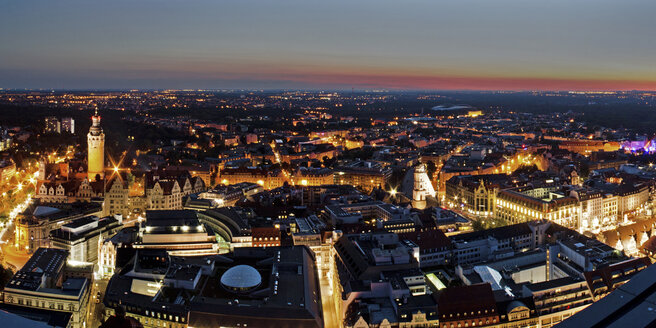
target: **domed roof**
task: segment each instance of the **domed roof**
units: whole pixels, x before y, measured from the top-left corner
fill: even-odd
[[[510,302],[507,307],[507,312],[510,313],[517,309],[522,310],[525,308],[528,309],[526,305],[523,302],[515,300],[511,302]]]
[[[240,290],[251,289],[257,287],[261,284],[262,280],[260,273],[254,268],[250,266],[246,265],[238,265],[231,268],[224,272],[224,273],[221,277],[220,281],[223,286],[227,288]]]

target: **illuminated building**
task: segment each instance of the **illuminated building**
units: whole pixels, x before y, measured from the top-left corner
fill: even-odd
[[[420,164],[414,169],[413,176],[412,203],[414,208],[425,209],[428,198],[434,198],[436,194],[434,188],[430,179],[427,174],[425,164]]]
[[[81,217],[92,215],[98,216],[102,216],[102,210],[100,205],[95,203],[75,203],[73,204],[51,204],[51,206],[34,206],[29,208],[17,218],[15,225],[15,246],[20,249],[25,249],[30,253],[40,247],[50,247],[50,232],[59,228],[63,225]],[[50,207],[52,206],[58,206],[62,208]]]
[[[549,222],[535,222],[533,223],[522,223],[485,230],[471,232],[454,235],[449,237],[452,242],[452,263],[459,265],[466,265],[493,260],[497,258],[498,254],[507,254],[507,256],[513,256],[528,250],[534,249],[539,242],[539,237],[545,228],[549,226]]]
[[[325,168],[309,168],[301,167],[296,171],[292,177],[295,185],[306,186],[318,186],[330,184],[334,183],[334,178],[333,171],[329,169]]]
[[[336,241],[342,236],[341,230],[325,231],[326,226],[324,222],[314,215],[306,218],[295,218],[296,228],[292,235],[293,240],[293,244],[299,246],[303,245],[308,247],[314,252],[316,265],[318,270],[320,281],[327,284],[332,288],[331,284],[336,277],[335,264],[335,250],[333,246]]]
[[[249,144],[258,143],[258,136],[257,134],[249,133],[250,134],[246,134],[245,138],[246,144]]]
[[[552,327],[559,323],[563,320],[584,309],[590,305],[593,301],[586,281],[577,277],[565,277],[537,283],[527,284],[523,289],[523,295],[528,296],[532,299],[535,305],[534,313],[528,318],[515,323],[519,326],[540,325],[537,327]]]
[[[467,114],[468,117],[475,118],[484,114],[483,113],[481,110],[469,110]]]
[[[467,213],[476,217],[492,217],[496,206],[496,197],[501,187],[506,185],[509,181],[510,177],[504,174],[495,174],[491,175],[473,175],[457,176],[453,177],[446,182],[445,205]]]
[[[89,181],[96,181],[99,176],[100,179],[104,178],[105,171],[104,152],[105,135],[100,125],[101,118],[96,111],[92,119],[92,125],[87,137],[88,143],[88,152],[87,169]]]
[[[215,254],[218,253],[218,246],[216,238],[213,234],[209,234],[205,227],[199,220],[197,212],[189,210],[151,210],[146,212],[146,220],[140,224],[138,243],[135,243],[134,248],[141,249],[160,249],[168,251],[171,255],[186,255],[191,256]]]
[[[127,181],[117,175],[107,181],[105,184],[104,210],[107,215],[121,215],[127,218],[128,214],[131,212],[129,200],[129,190]]]
[[[212,174],[210,166],[194,166],[191,165],[187,166],[170,166],[166,167],[166,171],[187,171],[191,177],[200,177],[203,181],[206,186],[211,186],[211,174]]]
[[[50,232],[51,247],[62,249],[69,251],[69,260],[80,262],[97,262],[99,252],[98,248],[99,240],[103,240],[107,237],[113,235],[120,229],[121,225],[120,221],[112,217],[99,218],[94,216],[87,216],[63,225],[59,228]]]
[[[652,153],[656,152],[656,141],[652,139],[645,138],[644,140],[632,141],[626,141],[622,142],[621,147],[624,151],[630,152],[634,153],[638,151],[643,151],[647,153]]]
[[[174,210],[183,208],[183,197],[203,191],[206,187],[201,177],[191,177],[188,171],[168,170],[156,170],[146,172],[130,185],[126,175],[122,173],[114,175],[105,183],[106,192],[104,203],[104,208],[106,215],[112,215],[119,214],[127,217],[135,213],[142,213],[147,210]]]
[[[90,280],[83,278],[67,278],[64,273],[69,251],[58,249],[38,248],[21,270],[17,271],[5,288],[3,295],[4,303],[26,308],[56,312],[70,313],[71,317],[67,327],[76,328],[85,327],[85,321],[90,293]]]
[[[5,151],[10,149],[14,145],[13,140],[14,142],[13,138],[0,128],[0,151]]]
[[[362,140],[346,139],[344,145],[345,149],[351,149],[362,148],[364,145],[364,141]]]
[[[647,202],[649,198],[649,186],[646,184],[636,184],[624,183],[617,188],[614,193],[618,198],[618,214],[624,215],[635,210],[639,207]]]
[[[280,240],[281,234],[279,229],[274,227],[251,227],[252,243],[252,247],[275,247],[280,246]]]
[[[140,250],[124,270],[110,279],[104,301],[106,318],[114,314],[116,308],[120,306],[126,308],[127,315],[137,320],[146,328],[169,327],[173,328],[250,327],[270,326],[277,327],[320,328],[324,326],[319,284],[311,251],[305,247],[274,247],[270,248],[239,248],[230,254],[206,257],[185,257],[171,256],[162,250]]]
[[[391,168],[382,166],[381,164],[374,162],[357,161],[347,165],[336,168],[334,176],[334,184],[350,185],[369,191],[378,188],[384,188],[386,184],[391,176],[392,172]]]
[[[573,152],[585,155],[589,155],[593,152],[600,151],[610,152],[611,151],[616,151],[620,149],[620,143],[616,142],[599,140],[590,140],[585,139],[581,140],[569,140],[563,141],[559,143],[559,148],[567,150]]]
[[[361,223],[365,221],[369,221],[381,228],[387,227],[391,231],[400,233],[414,230],[416,223],[412,213],[407,209],[379,201],[372,201],[358,203],[339,205],[329,205],[325,207],[325,219],[334,225],[339,224],[350,224]]]
[[[605,230],[596,235],[597,239],[614,248],[622,251],[629,256],[640,256],[640,252],[650,255],[648,252],[644,252],[645,249],[649,249],[656,237],[656,217],[652,217],[635,222],[630,224],[616,225],[611,229]]]
[[[617,222],[618,214],[618,201],[619,197],[611,194],[604,193],[598,190],[588,190],[582,189],[580,190],[574,190],[569,194],[578,199],[581,207],[580,228],[583,230],[595,230],[615,227]]]
[[[282,186],[287,180],[280,170],[271,171],[260,168],[250,168],[242,167],[240,168],[226,168],[220,171],[220,175],[219,182],[223,184],[235,184],[243,182],[255,183],[267,189],[273,189]]]
[[[43,202],[66,203],[71,203],[77,201],[83,201],[88,202],[94,197],[103,196],[102,185],[103,187],[103,181],[96,181],[90,182],[86,178],[82,180],[76,180],[50,181],[46,180],[37,182],[37,188],[35,197]]]
[[[124,308],[127,316],[135,319],[146,328],[159,328],[164,327],[187,328],[188,311],[182,302],[187,302],[187,298],[181,298],[179,302],[174,302],[166,297],[164,291],[178,294],[186,291],[185,287],[193,289],[197,287],[201,272],[213,270],[214,262],[206,263],[203,257],[198,261],[183,261],[170,257],[165,250],[138,250],[132,259],[120,273],[114,274],[109,281],[103,302],[106,308],[103,314],[105,320],[116,313],[116,309],[120,306]],[[182,283],[181,288],[177,288],[178,283]]]
[[[160,179],[154,181],[146,186],[146,197],[148,200],[148,208],[153,210],[176,209],[182,209],[182,198],[183,196],[180,184],[176,180]]]
[[[557,194],[554,187],[528,189],[524,188],[510,189],[501,191],[497,196],[497,206],[495,213],[496,218],[504,220],[508,222],[515,223],[546,219],[567,227],[578,229],[580,226],[581,208],[577,199],[573,197]]]
[[[235,248],[242,247],[251,247],[253,242],[249,220],[255,216],[254,212],[250,208],[228,207],[219,207],[203,211],[198,213],[198,217],[201,223],[211,229],[219,245],[220,252],[229,251]]]
[[[137,241],[138,231],[138,227],[128,227],[120,230],[112,236],[106,239],[98,239],[97,272],[102,278],[108,278],[114,275],[116,267],[118,267],[117,258],[122,251],[131,249],[131,246]]]
[[[68,132],[66,133],[74,134],[75,132],[75,120],[71,117],[65,117],[61,119],[61,131]]]
[[[45,132],[48,133],[60,133],[61,131],[61,124],[58,118],[53,116],[51,116],[45,118]]]

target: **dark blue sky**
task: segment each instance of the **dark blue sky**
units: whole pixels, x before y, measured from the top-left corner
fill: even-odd
[[[646,0],[555,0],[551,1],[511,0],[396,1],[378,0],[365,1],[205,0],[18,1],[0,0],[0,88],[349,88],[454,89],[656,89],[656,1]]]

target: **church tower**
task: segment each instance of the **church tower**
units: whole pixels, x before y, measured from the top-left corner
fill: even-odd
[[[420,164],[414,168],[414,184],[412,194],[412,204],[414,208],[423,209],[426,207],[426,201],[427,197],[435,197],[435,191],[429,178],[427,172],[426,168],[424,164]]]
[[[46,174],[47,164],[46,157],[45,156],[41,158],[38,165],[38,169],[37,180],[41,181],[46,180]]]
[[[88,177],[89,181],[95,181],[97,177],[104,178],[104,148],[105,136],[100,125],[101,118],[98,114],[97,109],[92,119],[92,125],[88,134]]]

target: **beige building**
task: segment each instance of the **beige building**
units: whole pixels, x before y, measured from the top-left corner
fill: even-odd
[[[15,247],[30,253],[41,247],[51,247],[50,235],[51,231],[58,229],[63,225],[69,223],[73,220],[89,215],[102,216],[101,205],[94,203],[84,203],[82,204],[52,204],[59,207],[43,206],[33,206],[29,208],[16,219],[14,232],[15,234]]]
[[[221,170],[219,179],[220,183],[226,185],[235,184],[243,182],[255,183],[266,189],[274,189],[283,185],[289,179],[285,177],[282,172],[278,170],[274,171],[270,171],[259,168],[227,168],[222,170]]]
[[[76,328],[85,328],[85,320],[88,309],[88,304],[91,287],[91,280],[84,278],[65,278],[64,272],[68,256],[68,251],[59,249],[39,248],[32,256],[21,270],[16,273],[4,289],[3,299],[4,303],[29,309],[30,308],[48,311],[70,313],[71,317],[67,327]]]
[[[205,190],[204,181],[199,177],[192,177],[188,171],[176,170],[158,170],[145,173],[131,184],[124,175],[115,177],[106,184],[106,195],[104,203],[104,210],[106,215],[120,214],[127,218],[143,214],[147,210],[171,210],[183,208],[183,198],[193,193],[197,193]]]
[[[517,188],[500,191],[497,197],[495,213],[496,218],[504,220],[511,223],[518,223],[545,219],[570,228],[578,229],[580,224],[581,208],[577,199],[573,197],[565,197],[552,192],[554,188],[537,188],[529,189]]]
[[[84,201],[89,202],[91,198],[103,196],[102,189],[104,181],[99,181],[89,182],[88,178],[80,180],[48,181],[40,181],[37,185],[35,198],[39,199],[43,202],[66,203],[69,203],[77,201]]]
[[[304,168],[304,167],[297,170],[292,177],[293,184],[297,185],[306,186],[318,186],[330,184],[333,184],[334,180],[333,175],[333,171],[329,169],[325,168]]]
[[[596,190],[583,190],[579,189],[571,191],[568,196],[556,192],[555,188],[519,188],[503,190],[497,196],[495,211],[495,217],[514,223],[545,219],[549,220],[570,228],[582,231],[596,231],[614,227],[629,214],[647,203],[649,195],[649,191],[647,186],[620,185],[614,193],[608,193]]]
[[[334,175],[334,183],[341,185],[351,185],[367,191],[370,191],[376,188],[384,188],[391,176],[392,171],[389,167],[385,167],[379,163],[366,161],[358,161],[336,168]]]

